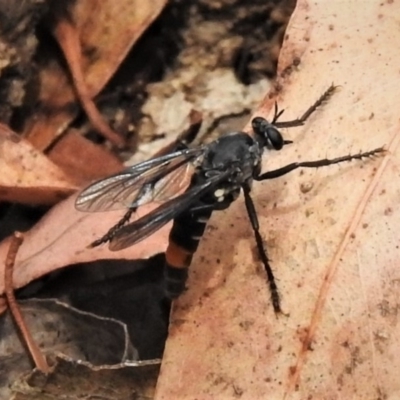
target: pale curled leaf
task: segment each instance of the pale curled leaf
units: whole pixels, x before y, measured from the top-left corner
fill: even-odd
[[[119,221],[126,210],[113,212],[97,213],[83,213],[75,210],[75,204],[76,194],[56,206],[41,219],[30,231],[26,232],[24,242],[20,248],[15,262],[13,280],[14,288],[19,288],[48,273],[71,264],[94,261],[98,259],[143,259],[164,251],[167,245],[168,226],[157,232],[146,240],[133,247],[117,252],[111,252],[106,244],[94,249],[86,247],[100,237]],[[9,238],[0,243],[0,260],[4,260],[9,247]],[[0,293],[4,293],[4,263],[0,263]],[[137,218],[150,211],[155,205],[143,206],[136,215]]]
[[[399,390],[398,377],[400,370],[399,344],[400,330],[397,318],[400,271],[397,233],[400,220],[398,208],[399,134],[398,111],[394,100],[400,90],[398,76],[398,52],[395,44],[395,20],[390,17],[400,12],[398,3],[356,2],[348,3],[344,14],[341,2],[299,2],[287,32],[280,60],[280,71],[284,70],[297,56],[301,65],[282,81],[284,94],[278,100],[286,119],[297,118],[333,82],[341,88],[302,128],[284,130],[285,137],[295,142],[279,154],[266,156],[264,171],[299,160],[309,160],[358,152],[386,145],[390,151],[386,156],[377,159],[345,165],[293,173],[277,180],[254,185],[253,193],[263,233],[288,317],[274,317],[264,274],[257,263],[252,235],[243,204],[239,201],[226,212],[214,216],[190,270],[189,291],[176,303],[155,399],[215,398],[272,399],[397,397]],[[273,105],[273,99],[264,102],[256,114],[266,116]],[[301,192],[302,185],[312,186],[311,190]]]

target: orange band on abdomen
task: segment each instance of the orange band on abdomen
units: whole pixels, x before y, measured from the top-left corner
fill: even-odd
[[[193,254],[182,247],[171,241],[170,242],[166,251],[165,258],[166,256],[166,261],[171,267],[178,268],[188,268],[191,262]]]

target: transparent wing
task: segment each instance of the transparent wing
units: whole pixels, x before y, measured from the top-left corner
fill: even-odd
[[[76,199],[75,206],[80,211],[92,212],[116,210],[126,208],[135,208],[151,201],[164,201],[179,194],[178,188],[172,185],[181,184],[189,179],[186,178],[192,170],[190,162],[200,156],[204,151],[203,146],[198,148],[181,150],[145,161],[128,168],[121,172],[93,183],[81,192]]]
[[[153,211],[139,219],[121,228],[110,241],[109,248],[113,251],[121,250],[137,243],[149,236],[158,230],[181,213],[186,210],[202,196],[209,191],[213,189],[230,174],[230,170],[225,172],[210,179],[202,185],[195,186],[184,193],[163,204]]]

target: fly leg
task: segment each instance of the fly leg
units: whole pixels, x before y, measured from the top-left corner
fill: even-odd
[[[282,312],[280,304],[280,298],[277,286],[273,272],[270,265],[259,229],[259,224],[257,215],[256,210],[254,204],[250,195],[250,188],[247,184],[243,184],[243,189],[246,207],[247,211],[255,237],[258,252],[261,260],[264,266],[268,279],[271,296],[272,303],[274,310],[275,314],[281,314]]]
[[[127,211],[117,224],[110,228],[107,233],[102,236],[101,238],[97,239],[88,246],[90,248],[96,247],[104,243],[106,243],[112,240],[118,230],[120,230],[130,219],[132,215],[136,210],[136,208],[129,208]]]
[[[282,176],[296,169],[301,168],[317,168],[330,165],[337,164],[342,162],[356,160],[360,160],[364,158],[368,158],[376,155],[385,151],[386,150],[382,147],[366,152],[363,152],[358,154],[339,157],[332,159],[322,159],[314,161],[298,162],[292,163],[285,166],[281,168],[275,170],[269,171],[254,177],[255,181],[259,181],[277,178]]]
[[[290,121],[278,122],[279,118],[285,110],[278,111],[277,103],[275,103],[275,111],[272,123],[276,128],[284,128],[302,126],[312,113],[332,96],[335,91],[337,87],[332,84],[320,97],[313,105],[309,107],[301,117]]]

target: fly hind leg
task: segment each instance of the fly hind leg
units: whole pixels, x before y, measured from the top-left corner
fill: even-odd
[[[130,219],[132,215],[136,210],[136,208],[129,208],[122,218],[119,220],[117,224],[110,228],[106,234],[101,237],[102,238],[97,239],[89,245],[89,249],[90,248],[96,247],[104,243],[106,243],[112,240],[115,235]]]
[[[259,224],[255,207],[250,195],[250,187],[247,185],[243,185],[243,190],[245,199],[245,203],[247,211],[255,237],[258,253],[263,264],[268,278],[269,287],[270,291],[272,304],[276,315],[282,314],[282,311],[280,303],[280,297],[274,275],[270,265],[259,229]]]

